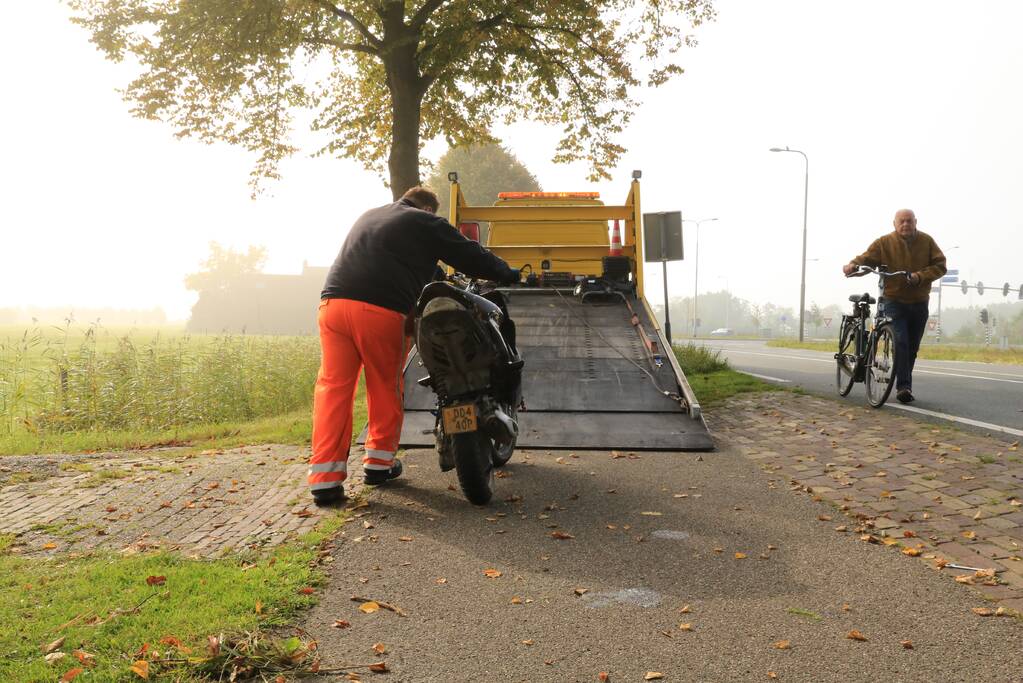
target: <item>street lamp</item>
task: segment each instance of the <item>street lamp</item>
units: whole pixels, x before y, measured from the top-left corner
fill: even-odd
[[[704,222],[718,221],[718,217],[697,220],[689,219],[683,219],[683,222],[690,222],[696,224],[695,250],[694,260],[695,264],[693,310],[693,339],[697,336],[698,325],[697,321],[698,277],[698,249],[699,227]]]
[[[787,145],[784,149],[776,147],[770,148],[770,152],[787,152],[798,153],[804,157],[805,165],[804,204],[804,214],[802,244],[801,279],[799,311],[799,341],[804,342],[805,291],[806,272],[807,217],[808,183],[808,159],[806,154],[800,150],[790,149]]]

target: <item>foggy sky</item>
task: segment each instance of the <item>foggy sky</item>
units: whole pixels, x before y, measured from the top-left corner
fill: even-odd
[[[740,298],[797,307],[803,203],[803,161],[797,154],[769,154],[768,147],[789,145],[810,155],[808,302],[837,303],[864,284],[844,281],[839,266],[891,227],[892,213],[903,206],[916,210],[920,229],[930,233],[969,282],[981,279],[990,286],[1022,283],[1023,211],[1023,96],[1017,86],[1023,55],[1016,32],[1023,23],[1023,2],[855,2],[718,0],[719,20],[698,30],[700,46],[685,52],[686,75],[658,90],[641,92],[642,104],[621,141],[629,150],[610,183],[589,184],[584,165],[558,166],[548,161],[558,133],[522,123],[497,133],[547,190],[598,189],[609,203],[624,201],[632,169],[643,169],[643,210],[680,210],[689,218],[719,217],[700,230],[700,291],[729,288]],[[240,149],[175,140],[168,125],[133,119],[116,91],[134,75],[130,68],[105,61],[57,2],[31,2],[8,7],[0,31],[0,51],[8,92],[0,117],[7,139],[0,177],[4,261],[0,273],[0,306],[69,304],[145,308],[162,305],[172,319],[186,319],[195,295],[185,290],[182,275],[196,269],[211,239],[242,249],[257,243],[270,248],[269,272],[298,272],[304,262],[329,265],[353,219],[368,207],[391,199],[381,180],[350,161],[309,158],[311,135],[299,129],[295,139],[305,151],[282,165],[283,179],[253,202],[246,185],[253,158]],[[670,266],[670,290],[675,297],[693,294],[692,234],[687,224],[687,261]],[[659,267],[652,267],[648,295],[654,302],[661,299]],[[965,305],[968,297],[946,289],[944,306]],[[426,155],[437,159],[445,147],[431,142]],[[974,303],[1004,299],[998,297],[971,295]]]

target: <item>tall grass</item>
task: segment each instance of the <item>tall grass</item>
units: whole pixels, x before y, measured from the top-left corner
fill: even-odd
[[[129,332],[112,340],[93,324],[82,334],[71,334],[69,322],[62,333],[36,328],[0,342],[0,437],[26,431],[41,435],[60,433],[98,431],[163,431],[177,427],[241,421],[278,415],[310,406],[319,359],[318,339],[311,337],[149,335],[138,339]]]
[[[706,374],[723,371],[729,368],[728,362],[720,357],[720,350],[713,350],[705,346],[688,343],[684,345],[674,345],[673,350],[684,374]]]

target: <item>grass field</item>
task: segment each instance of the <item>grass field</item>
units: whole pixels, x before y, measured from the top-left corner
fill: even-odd
[[[1005,350],[973,346],[951,345],[942,344],[938,345],[921,345],[918,358],[925,360],[943,360],[980,362],[1019,365],[1023,365],[1023,350],[1017,349],[1009,349]],[[837,351],[837,341],[816,341],[800,342],[793,340],[778,339],[768,341],[767,345],[772,347],[802,349],[832,352]]]
[[[0,329],[0,453],[92,450],[130,447],[185,440],[253,439],[278,434],[285,443],[308,437],[308,416],[319,359],[319,345],[316,337],[283,337],[228,335],[189,335],[177,328],[110,329],[69,325],[63,328]]]

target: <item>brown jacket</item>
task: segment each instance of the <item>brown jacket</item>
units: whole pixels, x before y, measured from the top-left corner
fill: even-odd
[[[919,303],[928,301],[932,282],[941,278],[946,272],[946,258],[933,239],[927,234],[918,230],[911,240],[905,240],[894,231],[875,240],[864,253],[852,259],[851,263],[876,267],[884,265],[889,272],[904,271],[920,274],[920,283],[912,286],[903,278],[889,278],[886,282],[883,296],[887,299],[902,303]]]

